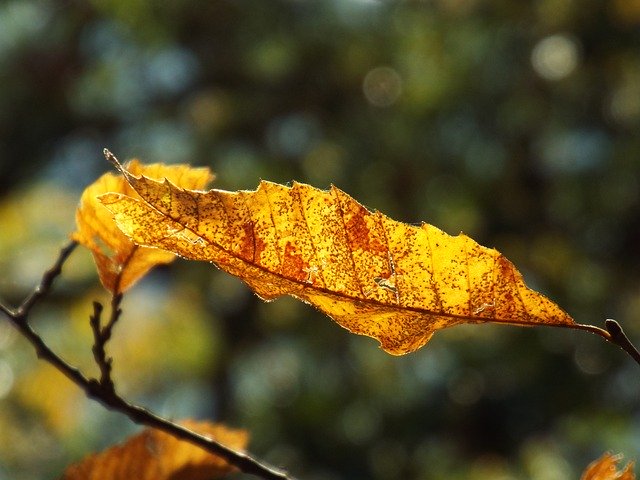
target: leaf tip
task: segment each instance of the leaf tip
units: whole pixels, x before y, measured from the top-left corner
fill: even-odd
[[[123,168],[121,164],[117,158],[108,148],[104,148],[103,150],[103,154],[105,157],[111,164],[115,166],[115,168],[122,172]]]

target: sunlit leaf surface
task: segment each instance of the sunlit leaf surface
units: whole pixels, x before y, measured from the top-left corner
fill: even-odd
[[[122,177],[107,173],[84,190],[76,215],[77,230],[71,237],[91,250],[96,264],[101,282],[109,291],[117,293],[125,291],[150,270],[153,266],[170,262],[176,257],[171,252],[137,246],[118,229],[113,221],[111,213],[97,200],[97,196],[106,192],[119,192],[136,198],[137,194]],[[169,166],[158,164],[144,166],[134,159],[127,167],[132,173],[146,175],[152,178],[168,178],[177,185],[194,189],[203,188],[213,177],[207,168],[194,168],[183,165]]]
[[[167,181],[156,181],[119,167],[140,198],[120,193],[107,193],[99,198],[115,216],[118,226],[137,244],[165,249],[189,259],[211,261],[224,270],[243,279],[260,297],[267,300],[288,294],[314,305],[351,332],[376,338],[387,353],[404,354],[423,346],[436,330],[462,323],[495,322],[528,325],[574,323],[568,315],[545,297],[527,288],[520,274],[510,262],[496,250],[483,247],[463,234],[454,237],[429,224],[414,226],[395,221],[378,212],[372,212],[334,186],[327,192],[296,182],[290,187],[262,181],[257,190],[232,192],[217,190],[199,192],[182,189]]]

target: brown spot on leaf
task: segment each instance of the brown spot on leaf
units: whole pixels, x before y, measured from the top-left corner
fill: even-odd
[[[243,231],[245,235],[240,250],[219,248],[203,249],[181,237],[167,233],[185,228],[174,220],[182,217],[180,198],[184,198],[173,185],[127,175],[132,188],[138,192],[142,200],[125,196],[109,199],[108,208],[114,213],[120,228],[141,245],[167,249],[186,258],[213,262],[224,270],[245,280],[262,298],[269,299],[288,293],[315,306],[352,332],[376,338],[388,353],[404,354],[423,346],[436,330],[463,323],[490,322],[513,323],[525,325],[548,324],[574,324],[573,320],[559,307],[542,295],[527,288],[521,276],[510,262],[494,250],[481,246],[465,235],[451,236],[431,225],[414,226],[394,221],[378,212],[371,212],[345,193],[334,187],[329,191],[322,191],[305,184],[295,183],[293,188],[263,181],[255,192],[243,192],[242,208],[251,212],[252,224],[226,225],[222,223],[211,231],[226,233],[227,239],[217,245],[234,245],[236,232]],[[192,191],[184,208],[205,212],[211,199],[204,192]],[[235,205],[227,206],[227,219],[246,218],[233,213]],[[201,233],[208,242],[207,230]]]
[[[256,241],[255,243],[254,229],[253,222],[247,222],[242,225],[242,229],[245,235],[242,238],[240,247],[239,254],[243,259],[249,261],[253,261],[255,257],[256,252],[255,251]]]
[[[284,250],[282,270],[282,276],[300,281],[304,280],[306,282],[309,276],[309,270],[308,265],[292,243],[287,243]]]

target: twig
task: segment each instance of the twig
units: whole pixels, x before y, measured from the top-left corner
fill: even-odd
[[[0,309],[11,318],[18,319],[27,315],[30,310],[42,297],[48,293],[55,278],[60,274],[64,263],[78,245],[76,241],[71,241],[66,246],[61,249],[57,260],[53,266],[43,274],[40,283],[17,309],[13,310],[0,303]]]
[[[612,319],[607,319],[605,322],[605,326],[610,336],[609,341],[619,346],[640,365],[640,353],[636,347],[632,344],[617,321]]]
[[[110,340],[113,328],[118,320],[122,312],[120,305],[123,297],[122,293],[117,293],[112,295],[111,306],[111,314],[108,322],[103,328],[101,318],[103,308],[102,304],[97,301],[93,303],[94,312],[90,317],[90,324],[94,338],[94,343],[92,349],[94,359],[100,370],[101,374],[99,383],[108,391],[115,391],[115,386],[111,378],[112,364],[112,358],[106,356],[105,344]],[[119,283],[119,277],[117,283]]]
[[[121,313],[120,304],[123,297],[120,293],[113,295],[111,303],[111,314],[109,320],[105,326],[100,325],[103,307],[99,302],[93,302],[94,311],[90,318],[90,323],[94,335],[93,356],[101,371],[100,379],[88,378],[78,369],[68,363],[50,349],[41,337],[33,330],[28,321],[28,317],[34,305],[49,292],[54,280],[61,272],[63,264],[78,244],[73,241],[62,249],[56,262],[43,276],[40,283],[18,308],[13,309],[0,303],[0,311],[4,312],[13,326],[32,344],[39,358],[49,363],[82,389],[88,397],[100,403],[108,409],[122,413],[134,422],[163,431],[181,440],[186,441],[224,459],[242,472],[260,477],[267,480],[295,480],[285,472],[267,465],[245,453],[233,450],[213,440],[163,418],[142,407],[129,403],[116,393],[111,376],[112,359],[106,356],[105,346]]]

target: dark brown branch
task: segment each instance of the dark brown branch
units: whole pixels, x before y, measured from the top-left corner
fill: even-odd
[[[136,423],[160,430],[202,448],[207,451],[224,459],[244,473],[251,474],[267,480],[294,480],[285,472],[266,465],[246,453],[233,450],[211,439],[165,419],[139,406],[129,403],[116,393],[111,376],[111,358],[106,356],[105,346],[121,313],[120,305],[122,298],[121,294],[113,295],[111,303],[111,314],[108,323],[103,327],[101,320],[103,306],[98,302],[94,302],[94,311],[90,318],[90,322],[94,336],[93,354],[102,374],[100,380],[84,376],[80,370],[70,365],[48,347],[42,338],[33,330],[28,322],[28,317],[34,305],[48,293],[54,280],[61,272],[63,264],[78,244],[72,241],[60,251],[59,257],[51,269],[44,274],[40,283],[18,308],[13,309],[0,303],[0,311],[4,312],[13,326],[32,344],[39,358],[49,363],[82,389],[88,397],[100,403],[108,409],[122,413]]]
[[[103,334],[103,329],[101,325],[101,318],[103,307],[101,303],[94,301],[93,304],[94,311],[90,318],[90,325],[93,333],[94,339],[92,350],[95,362],[99,368],[100,372],[100,378],[99,383],[104,389],[113,391],[115,388],[111,377],[112,363],[112,359],[107,357],[105,347],[107,340]]]
[[[640,365],[640,353],[627,337],[619,323],[616,320],[610,319],[605,320],[605,326],[610,336],[609,341],[619,346]]]
[[[90,318],[90,324],[94,338],[94,343],[92,349],[95,361],[101,371],[100,384],[108,391],[114,391],[115,387],[111,378],[112,364],[112,358],[107,357],[105,347],[111,337],[113,329],[122,312],[120,305],[123,297],[122,293],[112,294],[111,305],[111,315],[106,325],[102,326],[101,318],[103,310],[102,304],[98,302],[93,302],[94,311]],[[120,278],[115,284],[118,285]]]
[[[9,316],[13,318],[17,318],[26,317],[33,306],[44,296],[48,293],[55,278],[61,273],[62,267],[68,258],[78,245],[76,241],[71,241],[66,246],[61,249],[57,260],[53,266],[43,274],[40,283],[17,309],[13,310],[1,304],[0,309]]]

